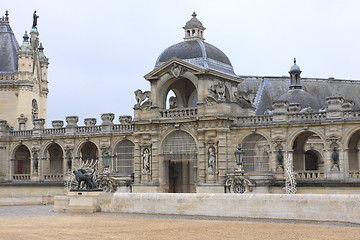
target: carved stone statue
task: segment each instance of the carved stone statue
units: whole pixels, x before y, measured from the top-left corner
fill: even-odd
[[[143,102],[143,106],[146,102],[152,103],[150,101],[150,91],[146,91],[142,92],[142,90],[138,89],[134,91],[136,102],[135,106],[134,107],[138,109],[139,108]]]
[[[175,96],[171,96],[169,99],[169,105],[170,109],[171,109],[179,107],[177,105],[177,98]]]
[[[36,153],[33,153],[33,173],[37,174],[38,172],[38,153],[34,152]]]
[[[143,152],[143,172],[145,173],[149,173],[150,171],[150,150],[147,148],[145,148]]]
[[[205,98],[207,102],[223,102],[226,100],[225,93],[225,87],[224,83],[218,83],[213,85],[208,89],[209,93]]]
[[[277,157],[278,167],[283,167],[283,162],[284,158],[283,156],[282,149],[278,149]]]
[[[34,11],[33,16],[33,23],[32,28],[36,28],[37,24],[37,20],[39,17],[36,13],[36,11]]]
[[[209,154],[208,163],[208,172],[214,172],[216,165],[216,155],[215,151],[213,147],[210,147],[208,150]]]

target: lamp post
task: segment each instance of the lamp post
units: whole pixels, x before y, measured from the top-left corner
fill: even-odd
[[[237,171],[243,172],[244,171],[243,168],[243,156],[245,153],[243,149],[242,151],[241,144],[238,144],[237,149],[234,153],[236,161],[237,167]]]

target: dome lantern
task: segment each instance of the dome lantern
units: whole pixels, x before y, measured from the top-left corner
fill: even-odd
[[[186,24],[183,28],[185,31],[185,35],[184,39],[185,41],[198,39],[203,40],[205,40],[203,36],[203,33],[206,28],[204,28],[202,24],[196,17],[197,16],[196,12],[193,12],[192,17]]]
[[[300,75],[302,71],[301,71],[299,66],[297,65],[296,64],[296,58],[294,58],[294,65],[292,65],[289,72],[290,76],[290,81],[291,81],[290,85],[290,89],[302,89],[301,80],[301,79]]]

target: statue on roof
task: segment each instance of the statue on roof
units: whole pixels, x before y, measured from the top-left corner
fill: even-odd
[[[33,14],[33,23],[32,28],[35,28],[37,25],[37,18],[39,18],[39,17],[36,13],[36,9]]]

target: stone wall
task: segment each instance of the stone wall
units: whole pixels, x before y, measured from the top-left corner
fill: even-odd
[[[194,215],[234,217],[269,218],[326,221],[342,221],[347,222],[360,223],[360,195],[320,194],[296,194],[292,195],[278,194],[175,194],[161,193],[157,194],[153,193],[117,193],[113,194],[103,194],[99,196],[100,208],[102,212],[116,212],[154,214],[171,214]]]

